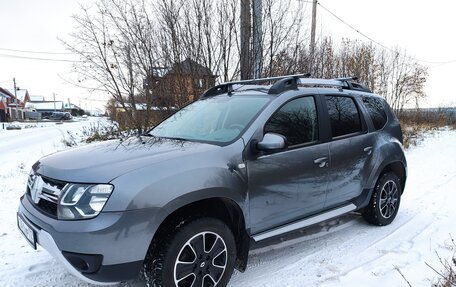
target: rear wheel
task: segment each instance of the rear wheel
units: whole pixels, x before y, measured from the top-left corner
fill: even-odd
[[[390,224],[396,216],[399,208],[401,196],[401,187],[399,178],[393,173],[384,173],[379,179],[375,187],[369,204],[365,209],[362,215],[366,221],[372,224],[381,226]]]
[[[218,286],[226,286],[233,272],[236,255],[236,247],[234,238],[232,233],[228,226],[218,219],[212,218],[200,218],[177,226],[172,233],[159,240],[155,250],[151,250],[152,254],[147,260],[145,267],[146,279],[151,286],[195,287]]]

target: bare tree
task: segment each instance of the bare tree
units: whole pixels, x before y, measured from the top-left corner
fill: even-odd
[[[143,79],[150,76],[150,67],[157,59],[156,49],[157,43],[149,37],[154,31],[154,24],[146,11],[144,3],[138,7],[136,1],[104,0],[98,2],[92,7],[81,7],[82,14],[74,16],[76,24],[76,30],[71,36],[71,41],[63,41],[66,47],[72,52],[80,56],[81,62],[74,65],[74,69],[79,75],[79,81],[97,85],[97,89],[106,92],[115,100],[114,104],[123,109],[129,123],[129,127],[135,129],[141,134],[147,127],[147,113],[139,113],[138,111],[150,109],[152,103],[149,101],[137,103],[137,95],[145,94]]]
[[[75,16],[76,30],[64,44],[71,51],[79,55],[81,61],[75,64],[74,69],[78,73],[80,82],[88,82],[95,89],[108,93],[113,100],[114,110],[122,109],[127,125],[141,133],[158,120],[155,111],[159,106],[170,112],[195,99],[189,86],[194,85],[185,74],[190,72],[177,64],[189,59],[206,67],[219,77],[218,81],[230,81],[240,77],[240,4],[239,0],[160,0],[156,1],[134,0],[99,0],[91,7],[81,7],[81,13]],[[345,76],[358,76],[360,81],[379,94],[383,94],[394,109],[400,110],[424,97],[424,88],[428,70],[399,50],[392,52],[368,43],[346,39],[336,44],[332,38],[327,37],[317,41],[313,55],[309,51],[308,35],[303,15],[308,7],[303,2],[298,5],[292,0],[263,0],[262,11],[262,34],[263,56],[263,76],[274,76],[313,71],[313,77],[331,78]],[[165,81],[162,75],[167,72],[174,72],[173,82]],[[196,75],[199,71],[190,69]]]

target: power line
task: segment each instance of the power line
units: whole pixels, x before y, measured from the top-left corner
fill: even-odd
[[[24,56],[5,54],[0,54],[0,57],[13,58],[25,59],[36,60],[47,61],[66,62],[81,62],[83,61],[76,60],[60,59],[46,58],[36,57]]]
[[[70,55],[75,53],[65,52],[53,52],[41,51],[23,50],[16,49],[4,48],[0,48],[0,50],[15,52],[26,53],[43,54],[52,54],[57,55],[61,54],[62,55]]]
[[[85,97],[87,98],[80,98],[80,100],[87,101],[98,102],[102,102],[106,103],[110,100],[108,99],[104,100],[100,99],[92,99]]]
[[[392,52],[396,53],[398,52],[386,46],[370,37],[358,29],[351,25],[324,6],[318,0],[318,5],[324,10],[348,27],[367,39],[381,47]],[[430,61],[418,59],[410,56],[406,56],[406,57],[414,60],[420,62],[431,64],[447,64],[451,63],[456,62],[456,59],[451,60],[447,61]]]

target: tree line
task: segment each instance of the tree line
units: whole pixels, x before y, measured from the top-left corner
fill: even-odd
[[[99,0],[91,6],[82,8],[74,17],[75,31],[63,42],[68,50],[78,55],[81,60],[73,65],[79,82],[94,91],[108,93],[111,99],[110,103],[111,109],[121,108],[130,127],[142,132],[159,119],[153,116],[157,106],[164,107],[168,113],[188,103],[188,89],[185,89],[186,82],[162,85],[160,89],[152,89],[150,85],[161,80],[157,72],[190,58],[213,72],[218,83],[240,79],[240,0]],[[424,88],[427,78],[427,69],[400,49],[386,50],[371,43],[348,39],[337,42],[331,37],[325,37],[318,40],[312,55],[309,46],[308,20],[305,16],[309,5],[293,0],[263,0],[261,50],[262,65],[261,72],[263,77],[305,73],[310,72],[313,77],[329,78],[355,76],[373,91],[384,96],[390,105],[398,112],[412,104],[417,105],[420,99],[425,97]]]

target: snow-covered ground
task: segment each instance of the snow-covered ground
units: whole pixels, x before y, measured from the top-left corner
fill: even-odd
[[[456,131],[444,130],[428,136],[420,145],[407,151],[409,175],[399,214],[391,226],[377,227],[366,224],[357,214],[349,214],[300,231],[287,236],[283,242],[277,238],[272,244],[260,246],[251,252],[246,273],[235,272],[229,286],[409,286],[395,268],[399,269],[413,287],[428,286],[439,277],[426,263],[440,270],[442,267],[436,254],[443,258],[449,258],[455,250],[450,241],[450,234],[456,239]],[[19,198],[24,191],[27,175],[33,163],[43,155],[65,148],[62,139],[67,130],[77,130],[92,123],[89,121],[15,131],[0,131],[0,227],[0,286],[90,286],[71,275],[44,250],[34,251],[21,236],[16,226],[16,212]],[[142,283],[126,282],[124,286],[138,286]]]

